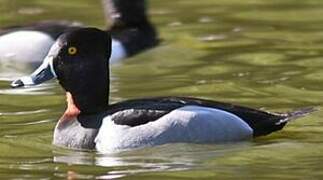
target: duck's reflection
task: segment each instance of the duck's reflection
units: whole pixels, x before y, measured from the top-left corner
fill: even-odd
[[[67,164],[71,166],[76,165],[82,165],[95,166],[105,168],[105,172],[95,178],[104,179],[119,178],[131,174],[145,172],[169,171],[190,169],[195,166],[194,163],[196,161],[196,157],[189,154],[182,153],[182,155],[177,155],[173,153],[168,154],[167,147],[162,147],[161,150],[158,146],[157,148],[151,148],[136,150],[129,152],[123,152],[107,154],[99,154],[95,152],[81,152],[77,151],[59,152],[54,152],[54,162]],[[71,175],[71,177],[78,173],[76,172],[74,173],[68,173],[67,176]]]

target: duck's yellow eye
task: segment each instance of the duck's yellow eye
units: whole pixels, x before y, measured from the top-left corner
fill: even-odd
[[[69,47],[68,50],[68,54],[71,55],[75,55],[77,52],[77,48],[75,47]]]

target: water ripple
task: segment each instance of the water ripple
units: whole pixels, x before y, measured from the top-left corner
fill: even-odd
[[[23,115],[27,115],[41,113],[47,112],[50,110],[46,109],[40,109],[38,110],[28,111],[12,112],[0,112],[0,116],[4,115],[9,116]]]
[[[50,91],[52,89],[56,86],[51,83],[47,83],[40,85],[31,87],[21,88],[17,88],[11,89],[13,88],[7,89],[0,89],[0,94],[7,95],[51,95],[55,94],[54,92]]]

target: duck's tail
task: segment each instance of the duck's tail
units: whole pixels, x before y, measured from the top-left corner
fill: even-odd
[[[294,120],[298,118],[303,117],[309,114],[318,110],[317,108],[313,107],[307,107],[299,109],[298,109],[294,111],[288,112],[283,114],[279,114],[284,117],[280,121],[276,122],[276,125],[280,125],[287,122]]]

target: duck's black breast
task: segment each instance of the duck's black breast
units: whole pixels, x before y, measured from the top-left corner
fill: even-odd
[[[244,121],[252,128],[254,132],[254,136],[261,136],[282,129],[286,123],[276,124],[282,119],[286,117],[282,115],[269,113],[267,112],[245,107],[214,101],[202,99],[185,97],[156,97],[156,98],[129,100],[114,104],[110,105],[107,113],[115,123],[121,125],[136,126],[144,124],[158,119],[168,113],[178,108],[186,106],[199,106],[218,109],[226,111],[234,114],[239,117]]]

